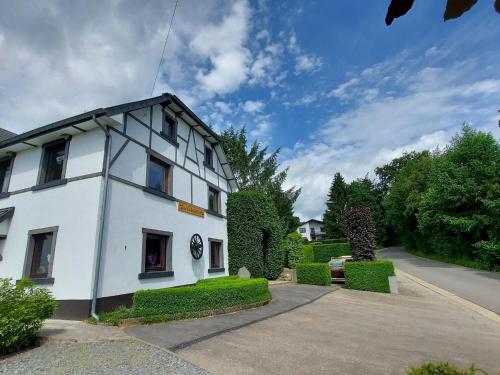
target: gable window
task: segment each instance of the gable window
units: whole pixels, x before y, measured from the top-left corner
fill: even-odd
[[[209,147],[205,147],[205,154],[204,162],[205,166],[206,166],[212,169],[214,168],[213,163],[213,151]]]
[[[209,239],[210,255],[210,265],[209,272],[219,272],[224,271],[223,258],[223,243],[221,240],[213,239]]]
[[[210,186],[209,185],[208,192],[208,210],[216,213],[220,213],[220,191]]]
[[[164,113],[163,117],[162,130],[162,134],[169,139],[173,141],[176,141],[177,135],[177,120],[167,113]]]
[[[8,190],[11,174],[13,159],[14,158],[8,158],[0,161],[0,193],[4,193],[8,192]]]
[[[58,228],[53,226],[52,228],[48,228],[30,231],[29,233],[27,258],[26,262],[24,275],[36,282],[47,283],[53,283],[52,272],[56,239]]]
[[[171,189],[172,179],[171,172],[172,166],[164,161],[161,160],[153,156],[149,156],[148,175],[148,188],[156,190],[167,194],[171,194]]]
[[[143,253],[141,271],[139,275],[140,279],[156,277],[167,277],[173,275],[171,260],[172,259],[171,252],[172,233],[163,231],[148,229],[143,229]]]
[[[65,172],[69,145],[69,141],[63,140],[57,140],[59,141],[52,142],[43,146],[41,168],[39,178],[39,184],[43,184],[55,181],[61,180],[64,178]]]
[[[299,228],[299,232],[302,233],[306,233],[306,228]]]

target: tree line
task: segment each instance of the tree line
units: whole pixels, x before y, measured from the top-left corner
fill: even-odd
[[[368,176],[346,183],[340,172],[335,174],[330,187],[323,219],[328,238],[345,237],[346,231],[343,218],[346,210],[352,207],[365,207],[371,210],[378,245],[404,244],[407,249],[444,258],[469,260],[486,269],[500,269],[500,144],[490,133],[480,132],[464,124],[462,131],[453,137],[446,148],[439,150],[406,153],[387,164],[375,169],[376,180],[372,180]]]

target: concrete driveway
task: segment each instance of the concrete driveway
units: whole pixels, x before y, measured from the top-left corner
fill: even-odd
[[[382,250],[378,255],[379,258],[392,260],[399,269],[446,290],[498,314],[500,314],[500,273],[488,272],[436,261],[415,256],[407,252],[401,247],[393,247]]]
[[[500,324],[474,312],[404,277],[399,275],[401,295],[394,295],[354,291],[342,289],[329,293],[312,303],[284,314],[202,341],[177,352],[182,358],[215,374],[402,374],[406,367],[428,361],[448,361],[464,367],[474,363],[493,374],[500,372]]]

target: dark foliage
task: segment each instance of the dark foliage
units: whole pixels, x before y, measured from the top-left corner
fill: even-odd
[[[302,264],[298,264],[296,268],[297,276],[297,282],[301,284],[326,285],[331,285],[331,273],[329,265],[325,263],[304,263]]]
[[[346,262],[344,267],[345,281],[345,286],[350,289],[389,293],[390,291],[388,276],[394,276],[394,267],[392,262],[387,260],[377,260],[379,261],[361,262]]]
[[[368,208],[358,208],[354,207],[347,211],[344,218],[346,225],[349,243],[354,261],[370,261],[374,259],[375,238],[371,210]]]
[[[344,237],[345,235],[345,226],[343,220],[343,216],[348,205],[347,185],[344,180],[341,174],[337,172],[334,176],[330,188],[327,199],[327,208],[323,216],[323,220],[326,233],[329,238]]]
[[[282,244],[284,233],[282,223],[270,198],[265,193],[254,191],[242,191],[229,194],[227,202],[228,247],[229,263],[229,270],[230,274],[236,274],[241,267],[245,266],[250,272],[253,277],[265,277],[269,279],[276,279],[281,272],[284,264],[284,254]]]

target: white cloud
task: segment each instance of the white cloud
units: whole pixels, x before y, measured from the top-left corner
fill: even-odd
[[[348,92],[348,91],[351,87],[355,86],[360,82],[359,78],[354,77],[343,83],[339,85],[328,94],[328,96],[333,97],[335,97],[341,99],[347,99],[351,97],[351,96]]]
[[[264,107],[264,103],[261,101],[246,101],[243,105],[243,110],[246,112],[250,113],[257,112],[261,112]]]
[[[306,71],[314,71],[319,69],[322,65],[322,59],[319,57],[312,55],[299,55],[296,59],[295,71],[298,73]]]
[[[257,123],[257,125],[250,132],[250,136],[251,138],[260,140],[262,143],[262,138],[266,136],[269,132],[271,128],[271,124],[267,121],[264,120]]]
[[[214,106],[219,109],[222,113],[227,114],[231,113],[232,111],[231,107],[228,103],[220,101],[218,101],[214,103]]]

